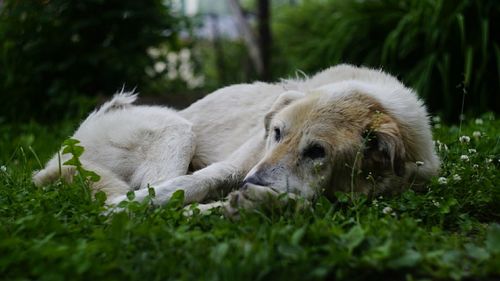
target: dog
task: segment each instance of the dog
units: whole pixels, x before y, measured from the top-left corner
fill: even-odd
[[[103,190],[107,195],[107,204],[114,205],[126,199],[127,192],[135,190],[135,200],[143,200],[149,193],[148,186],[154,187],[153,204],[164,205],[176,190],[184,190],[184,204],[199,203],[202,210],[220,206],[231,212],[241,207],[250,209],[265,198],[287,194],[311,200],[321,194],[333,199],[337,191],[375,195],[399,192],[407,188],[422,186],[439,171],[440,163],[434,149],[427,110],[414,91],[406,87],[394,77],[379,70],[349,65],[338,65],[320,72],[310,78],[285,80],[275,84],[258,82],[228,86],[210,94],[183,110],[177,111],[165,107],[132,105],[137,95],[122,92],[89,115],[72,137],[80,141],[85,150],[80,159],[84,168],[100,174],[100,180],[91,184],[94,191]],[[75,166],[60,165],[71,157],[60,152],[49,161],[44,169],[34,174],[33,181],[38,187],[59,178],[70,182],[76,173]]]

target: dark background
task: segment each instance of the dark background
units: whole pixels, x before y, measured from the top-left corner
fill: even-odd
[[[286,1],[257,0],[239,1],[198,1],[198,10],[194,13],[186,10],[187,1],[83,0],[0,0],[0,122],[35,121],[50,122],[66,118],[81,118],[94,106],[121,88],[141,92],[142,102],[165,103],[178,107],[183,107],[215,89],[230,84],[257,80],[276,81],[280,78],[302,76],[302,72],[310,74],[340,62],[381,68],[395,75],[417,91],[426,101],[432,113],[437,114],[452,122],[458,121],[460,113],[477,114],[487,111],[500,111],[500,1],[493,0],[473,1],[461,0],[453,1],[387,0],[355,1],[338,0]]]

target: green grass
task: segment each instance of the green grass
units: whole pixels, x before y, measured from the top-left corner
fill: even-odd
[[[205,216],[184,217],[178,197],[163,208],[151,208],[148,203],[131,203],[125,212],[104,217],[103,198],[92,199],[84,185],[58,183],[38,189],[30,181],[31,172],[40,167],[35,155],[45,162],[71,132],[77,122],[63,122],[56,126],[43,126],[32,123],[20,125],[0,124],[0,279],[73,280],[120,280],[129,279],[152,280],[179,279],[197,280],[350,279],[386,280],[445,279],[492,279],[500,277],[500,137],[500,120],[495,120],[491,113],[476,119],[465,120],[462,128],[442,124],[435,120],[434,130],[443,164],[440,179],[434,177],[425,192],[408,191],[399,196],[372,200],[358,198],[352,201],[344,195],[334,204],[321,197],[310,209],[300,210],[289,207],[277,212],[263,210],[243,212],[239,221],[228,220],[217,213]],[[470,136],[470,143],[458,141],[461,135]]]

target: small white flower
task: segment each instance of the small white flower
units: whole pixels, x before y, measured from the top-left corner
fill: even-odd
[[[492,163],[493,161],[493,159],[491,158],[487,158],[486,161],[486,163]]]
[[[383,208],[382,212],[385,214],[389,214],[393,212],[393,209],[391,207],[387,206],[388,207]]]
[[[147,53],[151,58],[155,59],[159,57],[160,56],[160,52],[159,49],[151,47],[147,49]]]
[[[460,161],[461,160],[465,162],[468,162],[469,160],[469,159],[468,155],[461,155],[460,157]]]
[[[473,167],[475,169],[479,168],[479,165],[478,164],[474,164]]]
[[[424,165],[424,162],[422,161],[417,161],[415,162],[418,168],[419,167]]]
[[[0,166],[0,170],[3,172],[6,172],[7,171],[7,167],[5,165],[1,165],[3,166]]]
[[[480,131],[474,131],[473,133],[473,137],[476,138],[480,138],[482,134],[481,133]]]
[[[468,152],[471,154],[477,153],[477,150],[475,149],[468,149]]]
[[[204,77],[200,75],[200,76],[194,78],[188,81],[188,87],[191,88],[191,89],[200,87],[204,85],[204,81],[205,81]]]
[[[436,123],[439,123],[441,120],[439,116],[434,116],[433,118],[432,116],[432,121]]]
[[[438,201],[434,200],[432,200],[433,205],[437,207],[441,206],[440,205],[440,203]]]
[[[181,64],[179,68],[179,70],[180,78],[185,81],[188,81],[192,79],[193,77],[193,72],[191,66],[188,64]]]
[[[169,52],[167,55],[167,60],[169,64],[175,65],[177,64],[178,56],[175,52]]]
[[[190,58],[191,54],[189,49],[185,48],[183,48],[179,53],[180,60],[182,61],[186,61],[186,62],[190,60]]]
[[[436,142],[435,140],[435,145],[439,146],[437,148],[438,151],[448,151],[448,149],[447,145],[443,143],[438,140]]]
[[[174,80],[178,77],[178,73],[176,69],[174,68],[169,68],[167,74],[168,79],[173,80]]]
[[[448,181],[445,177],[439,177],[438,179],[438,183],[441,185],[446,185]]]
[[[166,68],[166,63],[162,62],[156,62],[154,65],[154,70],[158,73],[159,73],[163,72]]]
[[[460,175],[456,174],[454,175],[453,176],[453,180],[456,181],[460,181],[462,179]]]
[[[459,141],[462,143],[469,143],[470,141],[470,137],[465,135],[464,135],[460,137],[459,136]]]
[[[475,119],[475,124],[478,125],[482,125],[483,124],[483,120],[479,118]]]

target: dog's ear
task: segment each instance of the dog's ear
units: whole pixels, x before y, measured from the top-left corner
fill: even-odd
[[[267,133],[269,130],[270,123],[275,114],[285,107],[290,104],[294,101],[299,99],[305,97],[305,93],[297,91],[287,91],[283,93],[282,93],[273,104],[269,112],[266,114],[265,119],[265,129]]]
[[[405,150],[403,141],[397,124],[389,116],[375,117],[376,120],[366,127],[362,134],[364,146],[364,154],[363,169],[364,169],[382,172],[390,169],[398,176],[403,176],[405,172]]]

